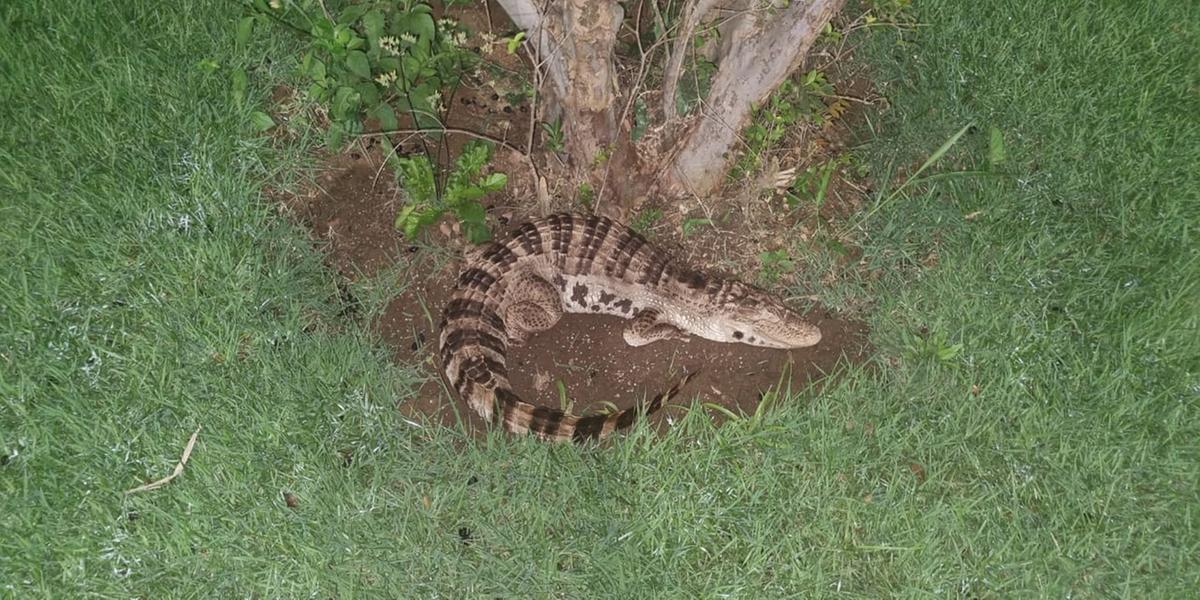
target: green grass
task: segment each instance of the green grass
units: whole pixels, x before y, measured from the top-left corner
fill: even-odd
[[[713,429],[692,412],[673,433],[657,438],[642,429],[604,449],[550,446],[497,434],[477,442],[454,430],[408,426],[394,409],[416,382],[367,335],[337,319],[338,289],[303,236],[258,195],[261,187],[300,172],[304,141],[280,149],[252,132],[250,114],[295,58],[296,47],[283,31],[262,32],[248,48],[235,48],[231,3],[9,3],[0,8],[0,258],[0,482],[0,596],[17,597],[780,597],[800,594],[854,597],[1187,597],[1200,585],[1200,414],[1197,260],[1200,16],[1190,3],[1008,3],[1004,7],[931,0],[920,5],[923,27],[903,40],[880,34],[866,50],[892,106],[861,153],[881,180],[896,168],[912,169],[968,121],[977,125],[934,170],[977,169],[991,175],[938,179],[912,186],[873,213],[860,234],[866,261],[884,276],[826,291],[832,298],[872,297],[876,367],[852,370],[820,393],[799,392],[759,418]],[[186,472],[166,488],[126,497],[122,491],[168,473],[194,428],[204,426]],[[240,105],[230,95],[230,68],[248,68],[252,90]],[[1004,133],[1008,161],[987,165],[987,139],[992,126]],[[913,336],[963,348],[941,361]],[[206,57],[223,65],[211,74],[195,66]]]

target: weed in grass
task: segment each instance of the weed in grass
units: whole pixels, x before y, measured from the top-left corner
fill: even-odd
[[[803,204],[809,204],[818,214],[824,203],[832,176],[840,168],[850,163],[850,155],[842,154],[819,165],[812,165],[797,173],[785,194],[785,200],[790,209],[795,210]]]
[[[814,69],[800,75],[787,79],[774,91],[764,106],[757,108],[750,123],[742,133],[746,148],[731,170],[728,178],[735,179],[750,176],[762,166],[762,162],[769,150],[779,144],[796,123],[820,123],[827,108],[824,99],[835,92],[822,71]]]
[[[348,136],[363,133],[369,119],[373,119],[384,132],[398,128],[397,114],[408,115],[417,128],[437,132],[444,122],[443,92],[457,85],[465,73],[473,69],[479,59],[465,47],[467,32],[457,21],[447,18],[435,19],[432,5],[421,0],[401,3],[371,2],[343,6],[334,16],[323,3],[289,3],[278,9],[251,3],[255,15],[239,20],[237,41],[247,41],[256,19],[285,25],[308,36],[310,48],[302,60],[300,72],[312,82],[308,89],[309,98],[327,105],[330,122],[327,132],[327,146],[337,149]],[[476,176],[490,157],[490,149],[477,141],[471,141],[447,173],[435,172],[431,155],[404,157],[388,154],[388,162],[404,182],[411,200],[397,214],[394,225],[411,239],[446,212],[454,213],[463,225],[468,240],[476,243],[490,239],[479,197],[503,187],[507,177],[502,173],[493,173],[476,181]],[[274,126],[270,119],[254,116],[252,120],[260,130]]]
[[[759,254],[760,268],[757,277],[760,282],[769,286],[778,283],[783,275],[791,271],[794,267],[794,263],[788,250],[784,249],[777,249],[775,250],[765,251]]]

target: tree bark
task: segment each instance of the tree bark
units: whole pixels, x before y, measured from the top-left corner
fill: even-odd
[[[562,29],[562,52],[567,71],[567,89],[560,99],[563,110],[563,123],[567,151],[579,168],[587,168],[616,137],[618,131],[617,116],[617,76],[614,57],[614,48],[623,13],[621,6],[614,1],[594,0],[561,0],[554,6],[562,12],[557,20]]]
[[[749,36],[722,59],[702,109],[702,116],[683,140],[681,149],[668,172],[668,187],[674,191],[705,195],[719,186],[732,160],[739,133],[749,121],[754,105],[763,101],[799,64],[825,25],[842,6],[846,0],[812,0],[808,2],[795,1],[788,7],[771,16],[756,35]]]
[[[548,77],[561,113],[567,153],[579,167],[586,168],[617,135],[617,76],[613,52],[623,13],[619,4],[611,0],[559,0],[549,3],[544,13],[530,0],[497,0],[517,26],[526,30],[528,40],[535,47],[537,60]]]

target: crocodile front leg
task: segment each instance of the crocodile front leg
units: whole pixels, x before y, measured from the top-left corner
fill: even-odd
[[[662,340],[675,339],[686,341],[690,339],[687,333],[663,319],[659,310],[651,308],[644,308],[634,317],[624,331],[623,337],[628,345],[636,347]]]

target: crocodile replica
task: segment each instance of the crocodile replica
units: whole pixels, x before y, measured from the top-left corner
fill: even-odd
[[[821,341],[821,331],[770,294],[738,281],[708,276],[672,262],[671,257],[632,230],[605,217],[557,214],[521,225],[505,237],[469,253],[455,289],[444,310],[440,328],[439,355],[448,383],[481,418],[514,433],[527,433],[552,441],[599,439],[633,424],[638,414],[637,406],[612,413],[582,417],[526,402],[514,393],[507,377],[506,354],[508,346],[523,344],[530,334],[551,328],[565,313],[607,314],[631,319],[622,336],[631,347],[660,340],[694,335],[711,340],[782,349],[808,347]],[[692,374],[688,374],[666,391],[655,396],[645,407],[645,414],[651,414],[676,395]]]

